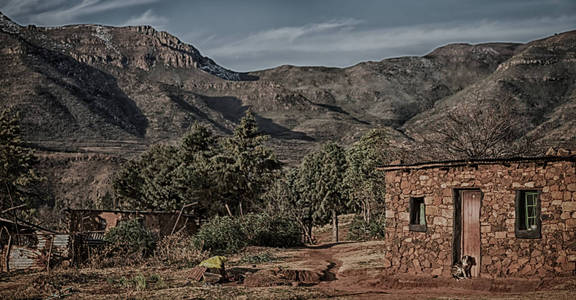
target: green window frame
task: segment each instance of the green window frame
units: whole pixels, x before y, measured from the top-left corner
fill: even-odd
[[[536,223],[537,215],[536,216],[537,204],[538,192],[529,191],[524,193],[525,218],[525,230],[533,230],[537,227]]]
[[[541,212],[540,199],[540,191],[532,190],[520,190],[516,192],[516,216],[515,233],[517,238],[536,239],[541,238],[541,220],[540,216]]]

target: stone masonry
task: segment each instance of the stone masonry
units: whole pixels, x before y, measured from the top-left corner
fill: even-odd
[[[460,189],[477,188],[483,193],[480,212],[481,252],[480,276],[488,278],[501,277],[542,277],[571,275],[576,266],[576,193],[575,156],[561,158],[545,158],[508,161],[498,160],[453,163],[436,163],[408,166],[390,166],[382,168],[385,174],[386,190],[386,227],[387,253],[386,270],[389,274],[404,273],[449,276],[452,263],[455,194]],[[518,190],[540,190],[541,215],[541,239],[518,239],[515,234],[515,197]],[[409,230],[410,206],[410,197],[424,197],[427,232],[415,232]]]

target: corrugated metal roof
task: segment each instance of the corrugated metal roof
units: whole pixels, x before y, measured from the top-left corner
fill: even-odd
[[[37,233],[35,234],[15,235],[14,240],[23,243],[20,245],[12,245],[9,250],[8,263],[10,271],[17,270],[39,270],[46,269],[49,260],[52,261],[59,260],[63,258],[68,258],[69,254],[69,245],[71,240],[69,234],[57,234]],[[3,258],[7,247],[1,247],[0,252]]]

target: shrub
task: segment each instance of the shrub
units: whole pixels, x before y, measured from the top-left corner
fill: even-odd
[[[259,252],[255,254],[244,254],[239,261],[240,264],[259,264],[267,262],[271,262],[277,260],[278,258],[271,253],[267,251],[262,251],[264,252]]]
[[[248,246],[287,247],[295,246],[301,244],[301,233],[298,224],[289,218],[264,214],[250,214],[240,217],[216,217],[201,227],[200,231],[194,236],[194,245],[200,249],[208,250],[217,254],[235,253]]]
[[[277,247],[291,247],[300,245],[302,236],[300,228],[296,222],[286,217],[278,216],[274,216],[266,214],[249,214],[242,218],[242,224],[248,238],[249,245],[254,246]]]
[[[247,237],[238,219],[236,218],[226,216],[222,217],[216,216],[207,223],[203,225],[195,236],[193,241],[196,248],[210,251],[217,254],[234,253],[247,246]]]
[[[355,216],[351,223],[347,238],[350,240],[362,241],[367,240],[372,240],[383,239],[385,236],[385,226],[383,217],[375,218],[371,218],[370,222],[366,222],[362,216]]]
[[[106,241],[113,247],[122,249],[129,253],[139,253],[143,255],[147,255],[151,253],[154,248],[156,240],[156,236],[154,233],[150,232],[142,225],[140,221],[136,219],[132,219],[121,223],[117,226],[111,229],[105,234],[104,239]]]

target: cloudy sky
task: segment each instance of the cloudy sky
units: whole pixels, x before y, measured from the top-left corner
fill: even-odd
[[[0,11],[20,24],[32,24],[49,26],[82,23],[101,24],[117,26],[147,24],[168,32],[191,44],[223,66],[239,71],[245,71],[269,68],[285,64],[298,65],[349,66],[362,61],[409,55],[422,55],[441,45],[456,42],[475,43],[493,41],[525,42],[557,33],[576,29],[576,0],[322,0],[0,0]]]

